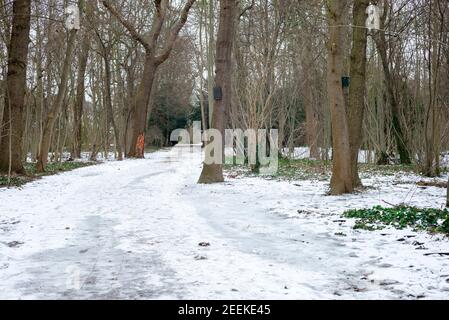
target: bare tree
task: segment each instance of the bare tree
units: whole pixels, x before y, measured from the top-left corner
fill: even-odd
[[[107,41],[103,40],[101,34],[97,32],[97,38],[100,45],[101,51],[101,55],[103,59],[105,68],[104,73],[105,100],[107,116],[107,121],[112,127],[114,132],[116,152],[118,156],[117,159],[119,160],[123,160],[122,145],[121,145],[119,128],[115,121],[113,105],[112,104],[112,95],[111,88],[112,84],[111,77],[111,68],[110,53],[112,50],[112,42],[111,35],[109,32]]]
[[[215,87],[222,93],[220,98],[215,99],[214,103],[212,121],[212,128],[219,131],[224,139],[226,120],[227,113],[231,106],[232,100],[232,51],[236,18],[237,0],[220,0],[220,7],[219,27],[217,35],[216,52],[216,57],[215,66],[216,64]],[[223,161],[219,164],[203,164],[203,169],[198,183],[216,183],[224,181],[223,174]],[[222,151],[224,156],[224,144],[222,144]],[[206,158],[211,155],[206,154]]]
[[[365,28],[365,22],[367,17],[366,12],[370,0],[354,0],[353,13],[353,42],[351,54],[350,69],[350,78],[348,114],[350,147],[351,157],[351,162],[352,182],[354,187],[361,186],[361,181],[358,172],[358,156],[362,141],[362,128],[364,116],[366,91],[366,77],[367,31]]]
[[[141,35],[130,21],[126,20],[116,8],[107,0],[100,0],[109,11],[127,30],[133,39],[142,45],[145,51],[145,56],[144,67],[141,81],[135,101],[131,118],[131,134],[130,149],[127,155],[132,158],[144,158],[145,134],[147,124],[148,110],[155,74],[159,66],[169,58],[175,42],[180,32],[187,20],[189,12],[196,0],[187,0],[181,12],[179,20],[173,25],[165,42],[165,46],[159,54],[157,48],[161,45],[160,36],[166,18],[169,4],[169,0],[154,0],[155,12],[153,19],[152,28],[149,36]]]
[[[70,74],[72,60],[76,42],[76,36],[79,29],[73,29],[68,31],[68,37],[65,58],[64,58],[57,96],[47,115],[46,122],[45,120],[39,151],[36,170],[43,173],[46,169],[51,142],[55,124],[59,114],[63,107],[67,92],[68,85],[68,81]],[[79,0],[80,5],[83,0]]]
[[[76,97],[74,105],[74,121],[73,125],[74,129],[74,135],[72,158],[81,158],[82,140],[82,117],[84,108],[85,100],[85,78],[86,72],[90,49],[90,44],[91,40],[89,31],[86,27],[83,31],[82,38],[81,53],[80,51],[78,70],[77,76],[76,93]],[[86,8],[80,8],[85,9],[86,13],[84,16],[85,18],[88,14],[92,14],[91,5],[88,1]]]
[[[344,29],[340,26],[344,25],[344,13],[347,8],[348,1],[338,0],[328,0],[327,4],[329,24],[328,63],[328,96],[331,115],[332,131],[333,163],[331,183],[331,194],[336,195],[353,192],[353,188],[351,168],[351,157],[349,139],[348,123],[342,87],[342,82],[344,55],[344,51],[342,46],[344,35]]]
[[[6,82],[5,104],[0,136],[1,141],[0,148],[0,172],[19,173],[24,173],[22,150],[24,126],[23,117],[25,102],[26,88],[26,80],[28,60],[28,49],[30,28],[31,0],[16,0],[13,4],[13,19],[8,54],[8,70]]]
[[[388,16],[390,12],[390,7],[389,0],[383,0],[383,15],[381,19],[381,30],[375,38],[378,51],[381,59],[385,80],[386,92],[391,111],[393,131],[400,159],[402,164],[411,164],[411,157],[409,148],[408,148],[403,126],[400,116],[400,107],[396,95],[394,91],[395,85],[388,58],[387,49],[387,37],[385,29]]]

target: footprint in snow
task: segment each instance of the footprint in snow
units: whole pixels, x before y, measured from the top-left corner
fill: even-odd
[[[4,243],[4,244],[11,248],[17,248],[23,245],[24,243],[25,242],[15,241],[10,241],[12,242]]]

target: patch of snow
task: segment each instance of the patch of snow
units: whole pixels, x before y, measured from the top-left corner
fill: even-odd
[[[116,152],[108,152],[107,158],[105,155],[105,152],[99,152],[96,157],[96,161],[111,161],[116,160],[115,153]],[[76,159],[73,161],[77,161],[84,162],[90,161],[91,152],[82,152],[81,154],[81,158],[80,159]],[[63,152],[62,155],[61,160],[64,161],[68,161],[71,157],[71,153],[67,152]],[[27,162],[31,163],[33,160],[31,154],[27,154]],[[52,153],[49,153],[48,158],[50,160],[52,156]]]
[[[441,153],[441,166],[448,167],[449,167],[449,151],[448,151]]]
[[[289,152],[288,148],[283,149],[282,152],[285,156],[289,156],[293,159],[300,160],[305,159],[309,159],[310,157],[310,148],[308,147],[295,147],[291,153]],[[374,151],[364,150],[360,150],[359,153],[359,163],[373,163],[376,159]],[[329,160],[332,156],[332,149],[328,149],[327,152]],[[319,148],[319,153],[321,154],[325,154],[327,150]]]

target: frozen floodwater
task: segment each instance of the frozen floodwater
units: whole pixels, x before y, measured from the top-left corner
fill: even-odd
[[[445,202],[445,189],[430,187],[420,190],[415,183],[420,178],[413,175],[377,176],[362,181],[370,188],[364,193],[337,197],[327,196],[327,183],[322,181],[279,181],[256,178],[228,176],[226,184],[198,185],[202,156],[199,150],[179,155],[179,148],[149,154],[146,159],[107,163],[41,179],[18,189],[0,189],[0,298],[5,299],[281,299],[412,299],[449,298],[449,257],[432,253],[449,253],[449,240],[442,236],[433,236],[408,230],[357,231],[352,229],[353,221],[340,218],[346,209],[369,207],[379,204],[404,202],[414,205],[441,208]]]

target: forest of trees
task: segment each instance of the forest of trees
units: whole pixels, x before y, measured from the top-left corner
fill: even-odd
[[[204,128],[215,128],[222,131],[226,128],[275,128],[279,130],[280,146],[291,152],[297,146],[309,146],[311,158],[329,160],[332,147],[333,173],[331,183],[331,194],[349,193],[361,185],[357,170],[357,159],[360,149],[372,151],[368,160],[373,163],[414,165],[424,176],[435,177],[441,174],[440,158],[449,147],[449,5],[446,0],[316,0],[312,1],[290,0],[108,0],[94,1],[40,0],[0,0],[0,171],[9,174],[24,174],[24,161],[36,162],[38,171],[45,171],[48,161],[61,161],[65,155],[74,160],[87,153],[92,160],[99,154],[113,152],[117,159],[143,157],[147,146],[170,146],[170,133],[173,129],[191,126],[193,121],[201,121]],[[205,166],[200,182],[223,182],[222,166]],[[380,10],[379,29],[367,29],[366,24],[369,4],[375,4]],[[79,28],[66,26],[67,5],[77,5],[80,11]],[[213,91],[215,87],[223,88],[223,99],[214,100]]]

